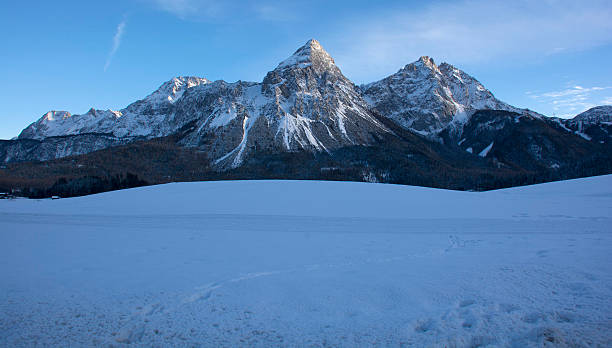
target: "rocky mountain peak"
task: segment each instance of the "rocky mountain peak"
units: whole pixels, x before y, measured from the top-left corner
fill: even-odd
[[[344,76],[336,65],[332,57],[326,52],[318,41],[312,39],[296,50],[294,54],[280,63],[273,71],[268,72],[262,83],[262,91],[266,96],[271,97],[287,99],[297,96],[301,98],[305,95],[313,96],[317,99],[322,99],[322,95],[329,93],[336,95],[338,90],[351,91],[354,96],[358,94],[353,84]]]
[[[408,64],[403,67],[400,72],[411,74],[418,73],[424,73],[428,74],[435,73],[440,73],[439,67],[435,63],[433,59],[428,56],[422,56],[414,62]]]
[[[156,114],[167,113],[169,109],[183,94],[188,89],[201,85],[210,83],[211,81],[205,78],[190,76],[178,76],[162,84],[159,88],[149,95],[142,99],[131,104],[125,109],[128,112],[136,114]]]
[[[190,146],[206,146],[209,155],[219,167],[237,167],[257,149],[269,151],[330,151],[344,146],[372,144],[377,138],[373,135],[381,136],[390,132],[369,110],[358,89],[337,68],[332,57],[324,50],[319,42],[312,38],[266,75],[261,84],[229,84],[224,88],[213,89],[217,82],[198,89],[186,95],[175,111],[174,119],[187,120],[197,118],[196,131],[183,139],[183,143]],[[209,145],[203,145],[203,139],[216,139]],[[197,110],[193,105],[201,105]]]
[[[185,90],[202,84],[211,83],[208,79],[199,77],[189,76],[178,76],[164,83],[154,92],[146,98],[152,101],[168,102],[173,103],[179,98]]]
[[[498,100],[473,77],[449,64],[443,63],[438,66],[433,59],[427,56],[422,56],[416,61],[405,66],[396,73],[379,81],[363,86],[364,95],[371,106],[404,127],[423,134],[434,134],[453,123],[453,126],[459,126],[467,121],[472,113],[476,110],[485,109],[504,110],[516,112],[521,111]]]
[[[302,47],[298,48],[291,56],[280,63],[274,71],[278,71],[298,69],[302,69],[311,67],[316,71],[320,73],[329,70],[339,71],[332,57],[326,52],[318,41],[313,38],[305,43]]]
[[[72,116],[70,112],[66,111],[57,111],[53,110],[46,113],[42,116],[42,120],[50,121],[54,121],[58,119],[66,119],[71,117]]]
[[[413,64],[421,65],[432,68],[437,66],[435,65],[434,59],[428,56],[422,56]]]

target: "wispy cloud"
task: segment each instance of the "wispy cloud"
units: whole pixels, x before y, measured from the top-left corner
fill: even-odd
[[[582,1],[562,0],[535,1],[529,0],[504,1],[496,0],[462,0],[453,2],[437,1],[419,8],[394,9],[385,13],[372,13],[364,20],[345,23],[337,32],[336,57],[349,75],[366,81],[384,76],[423,55],[427,55],[457,64],[476,64],[498,59],[525,63],[543,56],[591,48],[600,45],[612,43],[612,5],[609,0]]]
[[[598,91],[605,90],[611,87],[595,87],[585,88],[581,86],[574,86],[574,87],[559,91],[550,92],[544,93],[540,95],[533,95],[534,98],[539,98],[543,97],[550,98],[563,98],[567,97],[576,96],[585,97],[590,93],[594,91]]]
[[[109,53],[107,60],[104,67],[104,71],[106,72],[110,65],[114,57],[120,46],[123,35],[125,31],[125,27],[127,22],[127,18],[124,16],[123,20],[117,26],[115,34],[113,38],[113,42],[111,50]]]
[[[221,19],[226,20],[230,19],[237,20],[287,21],[299,18],[298,4],[289,2],[283,2],[264,0],[239,0],[228,2],[214,0],[140,0],[151,5],[160,10],[171,14],[185,20],[202,21],[217,20]]]
[[[196,8],[196,2],[189,0],[155,0],[153,1],[161,10],[169,12],[178,16],[183,17],[190,13],[194,12]]]
[[[253,10],[257,17],[262,20],[267,21],[287,21],[294,20],[298,17],[296,14],[297,9],[291,7],[289,4],[285,3],[281,5],[279,4],[265,3],[260,1],[253,6]]]
[[[227,8],[228,4],[222,1],[200,0],[145,0],[143,1],[151,3],[160,10],[170,13],[182,19],[210,19],[221,15],[226,12],[225,9]]]
[[[540,103],[552,105],[555,115],[561,117],[571,117],[590,108],[603,104],[612,104],[612,97],[604,97],[603,101],[597,102],[602,98],[601,94],[611,89],[611,86],[601,87],[597,86],[591,87],[585,87],[577,85],[568,88],[556,91],[552,91],[543,93],[527,93],[530,98],[536,100]]]

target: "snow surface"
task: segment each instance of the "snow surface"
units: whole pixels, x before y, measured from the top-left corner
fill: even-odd
[[[237,181],[170,184],[126,190],[78,198],[53,200],[0,200],[0,346],[308,346],[404,346],[441,347],[504,346],[527,347],[558,346],[612,346],[612,175],[479,193],[379,184],[302,181]]]

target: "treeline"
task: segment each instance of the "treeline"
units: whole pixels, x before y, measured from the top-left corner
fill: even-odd
[[[87,195],[116,190],[136,187],[150,185],[147,181],[141,179],[136,175],[128,172],[124,175],[117,175],[110,177],[89,176],[85,177],[68,179],[64,177],[59,178],[50,188],[35,188],[27,187],[22,190],[21,195],[31,198],[42,198],[55,196],[64,197],[70,197]]]
[[[231,170],[219,171],[212,167],[206,153],[194,148],[187,148],[177,145],[176,140],[160,138],[107,149],[89,154],[42,162],[14,163],[0,169],[0,191],[33,198],[57,196],[64,197],[80,196],[114,190],[169,182],[248,179],[286,179],[352,181],[371,181],[460,190],[472,190],[479,191],[612,173],[612,156],[608,150],[583,155],[579,160],[574,159],[555,170],[543,167],[534,167],[527,169],[522,165],[506,160],[507,165],[501,166],[492,159],[482,158],[416,137],[405,136],[397,129],[398,136],[382,140],[378,146],[350,146],[330,152],[255,152],[246,157],[242,166]]]

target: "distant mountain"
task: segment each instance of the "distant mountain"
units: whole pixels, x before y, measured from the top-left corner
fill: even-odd
[[[152,94],[117,111],[92,109],[83,115],[73,115],[66,111],[50,111],[23,130],[16,140],[0,141],[0,162],[5,162],[4,183],[0,174],[0,188],[13,189],[17,182],[42,190],[61,173],[64,178],[122,176],[128,171],[152,183],[174,180],[202,180],[214,178],[299,178],[393,182],[462,189],[485,189],[589,175],[606,174],[612,171],[612,154],[610,142],[611,106],[594,108],[569,120],[546,117],[530,110],[517,108],[499,100],[476,79],[447,63],[436,65],[432,59],[424,56],[382,80],[358,87],[344,76],[331,57],[315,39],[309,41],[267,74],[262,82],[214,82],[198,77],[177,77],[163,84]],[[88,171],[72,169],[74,163],[87,163]],[[22,178],[34,168],[38,171],[35,179]],[[155,158],[166,158],[163,165]],[[42,167],[35,161],[44,161]]]
[[[568,131],[578,135],[589,141],[604,144],[610,144],[610,140],[612,139],[612,106],[597,106],[599,107],[594,107],[578,115],[571,119],[553,119],[558,123],[562,125]]]
[[[591,142],[580,135],[570,131],[560,122],[546,118],[538,118],[501,110],[477,110],[462,127],[459,138],[450,128],[439,133],[445,144],[450,147],[456,147],[473,155],[490,159],[499,167],[542,172],[551,171],[562,173],[576,167],[577,163],[599,153],[610,155],[610,147],[605,147],[600,144]]]
[[[574,122],[581,122],[590,124],[608,122],[608,123],[612,122],[612,105],[606,105],[594,107],[576,116],[571,120]]]
[[[90,133],[102,133],[118,137],[136,137],[140,136],[153,137],[163,136],[170,132],[174,131],[168,123],[168,117],[173,113],[175,102],[180,99],[187,89],[211,82],[204,78],[180,76],[166,82],[150,95],[129,105],[124,109],[118,111],[108,110],[98,110],[91,108],[87,113],[80,115],[73,115],[66,111],[51,111],[42,116],[39,120],[24,129],[18,137],[20,139],[35,139],[42,140],[49,137],[75,135]]]

